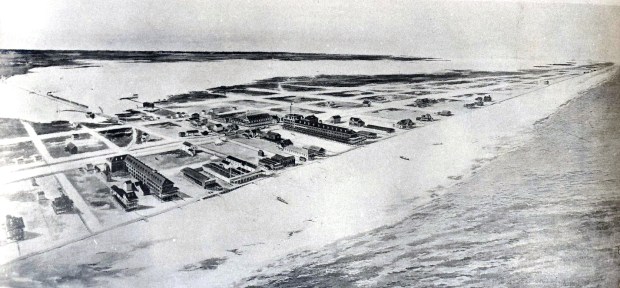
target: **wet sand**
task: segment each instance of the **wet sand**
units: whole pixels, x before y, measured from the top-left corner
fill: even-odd
[[[586,92],[563,107],[553,115],[537,123],[535,137],[523,147],[503,155],[477,171],[467,182],[457,185],[427,205],[415,209],[409,217],[397,224],[345,239],[316,250],[292,254],[265,267],[239,285],[246,286],[287,287],[345,287],[354,286],[391,287],[618,287],[620,278],[620,76],[617,72],[609,81]]]

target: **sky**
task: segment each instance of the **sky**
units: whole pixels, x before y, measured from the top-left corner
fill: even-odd
[[[174,1],[166,0],[110,0],[102,1],[80,0],[1,0],[0,5],[0,49],[158,50],[211,51],[278,51],[324,53],[381,54],[413,56],[478,59],[486,58],[605,60],[620,60],[620,0],[571,0],[567,3],[552,1],[523,1],[380,1],[306,0],[288,1],[222,0],[201,1],[195,0]]]

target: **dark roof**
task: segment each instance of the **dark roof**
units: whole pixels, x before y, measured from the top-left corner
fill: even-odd
[[[246,166],[256,169],[257,168],[256,165],[253,164],[247,161],[240,159],[236,157],[228,155],[226,158],[232,161],[234,161],[243,165]]]
[[[334,115],[330,118],[336,119],[337,118],[341,118],[341,116],[339,115]]]
[[[257,113],[259,114],[254,114],[246,115],[247,119],[251,121],[254,120],[271,120],[271,116],[269,114],[265,113]]]
[[[308,120],[314,121],[318,121],[320,119],[317,116],[313,115],[308,115],[310,116],[306,116],[305,119]]]
[[[259,160],[259,163],[270,164],[275,164],[280,163],[270,158],[263,158]]]
[[[325,149],[321,147],[313,145],[311,145],[307,147],[308,150],[321,151],[325,151]]]
[[[126,154],[122,154],[124,155],[120,155],[109,157],[107,159],[108,161],[113,162],[120,161],[124,161],[128,155]]]
[[[284,146],[293,145],[293,142],[289,139],[282,139],[280,142],[280,144]]]
[[[10,229],[23,229],[25,226],[22,217],[14,217],[10,215],[8,215],[6,216],[7,224],[7,228]]]
[[[66,195],[62,195],[62,196],[56,198],[52,201],[52,205],[56,207],[65,207],[73,205],[73,201],[67,196]]]
[[[302,119],[304,118],[303,115],[297,114],[288,114],[284,116],[286,117],[284,118],[289,119],[293,119],[297,120],[298,119]]]
[[[111,188],[118,196],[126,198],[128,200],[137,200],[138,198],[135,192],[127,192],[123,189],[120,188],[115,185],[114,184]]]
[[[289,159],[293,158],[294,160],[294,156],[284,156],[279,154],[276,154],[270,158],[277,161],[283,161],[281,160]]]
[[[355,134],[357,133],[353,130],[346,128],[345,128],[338,126],[320,123],[308,120],[296,120],[295,123],[302,124],[302,125],[316,127],[322,129],[340,132],[350,134]]]
[[[66,148],[70,149],[77,148],[77,147],[73,142],[69,142],[66,146]]]
[[[158,184],[163,186],[164,183],[168,182],[174,184],[174,183],[158,172],[138,159],[131,155],[128,155],[125,161],[141,167],[142,168],[147,170],[151,172],[149,176],[154,182],[158,182]]]
[[[200,181],[206,181],[211,179],[211,178],[201,173],[197,170],[189,167],[184,167],[186,168],[181,169],[181,172],[188,176]]]

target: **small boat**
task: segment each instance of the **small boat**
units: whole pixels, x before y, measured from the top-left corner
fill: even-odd
[[[276,199],[281,202],[288,205],[289,203],[282,198],[278,196]]]
[[[402,156],[400,156],[401,159],[409,161],[410,159],[406,157]]]

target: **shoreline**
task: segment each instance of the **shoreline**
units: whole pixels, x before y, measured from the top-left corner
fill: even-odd
[[[251,276],[237,282],[236,286],[290,287],[310,283],[317,286],[441,286],[545,286],[586,287],[593,286],[610,287],[618,283],[617,269],[620,265],[613,242],[620,234],[617,205],[620,201],[617,156],[609,153],[618,149],[618,130],[620,74],[616,71],[605,83],[592,88],[559,106],[557,111],[536,122],[532,140],[500,157],[476,171],[476,175],[447,190],[442,198],[416,210],[399,222],[339,240],[315,250],[295,252],[266,264]]]
[[[70,249],[92,253],[99,248],[104,255],[114,250],[128,251],[129,257],[111,256],[112,266],[139,269],[145,259],[152,259],[156,267],[129,278],[119,279],[103,275],[92,277],[110,281],[107,285],[128,285],[140,283],[142,276],[171,285],[196,284],[205,279],[216,279],[214,285],[229,285],[262,265],[278,258],[287,252],[331,243],[338,239],[371,230],[406,217],[412,205],[417,207],[439,196],[427,190],[456,183],[445,176],[460,176],[463,182],[473,165],[479,165],[476,159],[486,162],[500,152],[502,146],[513,147],[523,141],[514,137],[526,135],[533,129],[529,125],[554,111],[569,100],[579,96],[573,95],[603,80],[609,74],[600,72],[585,79],[569,81],[533,93],[474,113],[458,115],[451,119],[358,149],[337,157],[321,160],[321,165],[310,165],[272,179],[266,179],[259,185],[248,185],[215,201],[207,201],[154,218],[147,223],[139,223],[92,239],[97,244],[93,247],[90,240],[75,243],[46,255],[42,255],[14,264],[18,266],[27,265],[36,257],[46,263],[56,253],[59,265],[57,273],[71,273],[79,262],[102,256],[84,254],[85,259],[64,258],[61,252]],[[226,261],[215,269],[199,275],[195,272],[179,272],[180,267],[216,257],[226,257]],[[150,252],[171,253],[173,259],[153,259]],[[281,196],[292,204],[285,206],[277,206],[276,195]],[[513,110],[514,106],[531,110],[531,114],[523,115]],[[190,219],[195,222],[182,223],[183,227],[175,228],[177,219]],[[391,173],[383,179],[372,179],[375,172]],[[412,160],[405,162],[396,158],[405,151]],[[355,171],[358,182],[347,182],[351,171]],[[143,248],[132,249],[132,244],[145,242],[150,243]],[[116,243],[119,234],[132,240]],[[408,171],[428,171],[426,175],[413,175]],[[173,270],[179,277],[172,280],[166,278]],[[338,190],[343,180],[347,185],[347,191]],[[492,130],[502,123],[503,131]],[[286,251],[280,251],[279,245],[289,247]],[[247,265],[248,258],[256,261],[251,265]],[[467,131],[472,129],[477,132],[473,136]],[[249,246],[261,242],[269,245]],[[239,256],[229,250],[241,251]],[[416,187],[411,191],[401,187]],[[419,149],[410,147],[414,142]],[[440,142],[444,144],[437,146],[431,144]],[[459,149],[468,153],[462,156]],[[201,257],[196,251],[204,251]],[[47,274],[43,272],[31,278]],[[194,231],[206,232],[198,235]],[[361,219],[369,220],[360,224]]]

